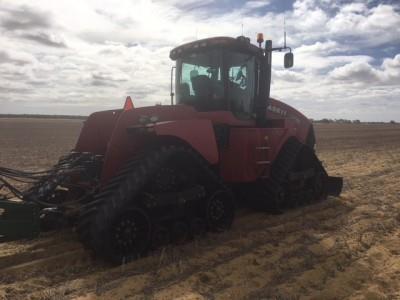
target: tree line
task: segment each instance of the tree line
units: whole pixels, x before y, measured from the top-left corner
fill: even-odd
[[[392,124],[396,124],[397,122],[393,120],[392,120],[388,122],[361,122],[360,120],[356,119],[357,120],[341,119],[332,119],[324,118],[319,120],[309,119],[314,123],[331,123],[350,124],[362,124],[360,123],[367,124],[388,124],[386,123]]]

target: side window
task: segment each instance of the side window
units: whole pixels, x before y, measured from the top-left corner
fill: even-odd
[[[247,86],[247,66],[245,65],[241,66],[231,66],[229,69],[229,80],[234,83],[238,85],[242,90],[246,90]]]
[[[253,107],[255,91],[255,60],[254,56],[250,56],[242,53],[231,53],[227,55],[228,75],[228,95],[232,112],[237,116],[241,118],[250,118],[253,111]]]

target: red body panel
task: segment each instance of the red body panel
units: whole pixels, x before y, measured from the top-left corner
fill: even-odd
[[[230,135],[230,141],[229,148],[221,152],[221,174],[225,181],[230,182],[250,182],[254,181],[261,176],[265,176],[269,174],[270,166],[283,144],[290,136],[294,136],[297,131],[293,128],[232,128]]]
[[[108,111],[102,111],[91,114],[89,118],[85,121],[76,145],[75,147],[75,151],[82,152],[89,152],[101,155],[105,154],[107,150],[107,145],[114,130],[115,125],[119,118],[123,110],[110,110]]]
[[[230,111],[197,112],[192,107],[184,105],[143,107],[124,111],[120,110],[99,112],[92,114],[85,123],[75,149],[81,152],[92,152],[97,154],[104,155],[103,171],[101,176],[103,185],[109,181],[124,164],[148,143],[159,137],[172,137],[188,144],[206,159],[210,164],[219,166],[220,174],[226,182],[251,182],[262,176],[268,176],[270,167],[285,142],[290,136],[294,136],[301,142],[305,143],[311,124],[307,118],[295,109],[275,99],[270,99],[266,114],[270,123],[268,127],[257,128],[254,120],[239,120]],[[218,148],[213,127],[216,124],[222,124],[229,127],[229,145],[225,148]],[[141,127],[150,129],[150,134],[128,132],[128,128]]]
[[[217,146],[212,123],[210,120],[202,119],[194,119],[190,120],[186,120],[163,122],[155,124],[154,129],[157,136],[173,136],[189,144],[192,148],[197,150],[210,164],[214,164],[218,163],[219,158]]]
[[[275,99],[271,98],[268,105],[266,114],[268,120],[275,119],[284,119],[286,123],[285,128],[296,128],[296,133],[294,134],[300,142],[305,143],[308,133],[312,125],[311,121],[301,113],[292,107],[282,102]]]

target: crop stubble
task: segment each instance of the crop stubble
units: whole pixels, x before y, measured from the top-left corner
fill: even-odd
[[[0,244],[0,299],[153,299],[172,299],[295,299],[302,298],[338,299],[342,298],[363,299],[400,299],[400,165],[400,125],[335,124],[316,124],[318,155],[332,175],[345,176],[345,186],[341,198],[331,198],[321,203],[288,211],[281,215],[270,215],[248,211],[240,211],[231,231],[197,240],[185,245],[165,248],[147,257],[116,268],[95,260],[83,249],[72,231],[68,230],[61,232],[44,234],[36,240]],[[0,119],[0,165],[16,168],[35,170],[50,167],[59,157],[73,147],[82,123],[78,120]]]

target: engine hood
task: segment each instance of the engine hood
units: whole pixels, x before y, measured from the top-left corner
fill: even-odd
[[[310,120],[304,115],[300,112],[291,106],[283,102],[276,99],[270,98],[270,101],[268,102],[266,114],[267,115],[267,119],[291,119],[295,121],[298,125],[302,125],[311,124]]]

